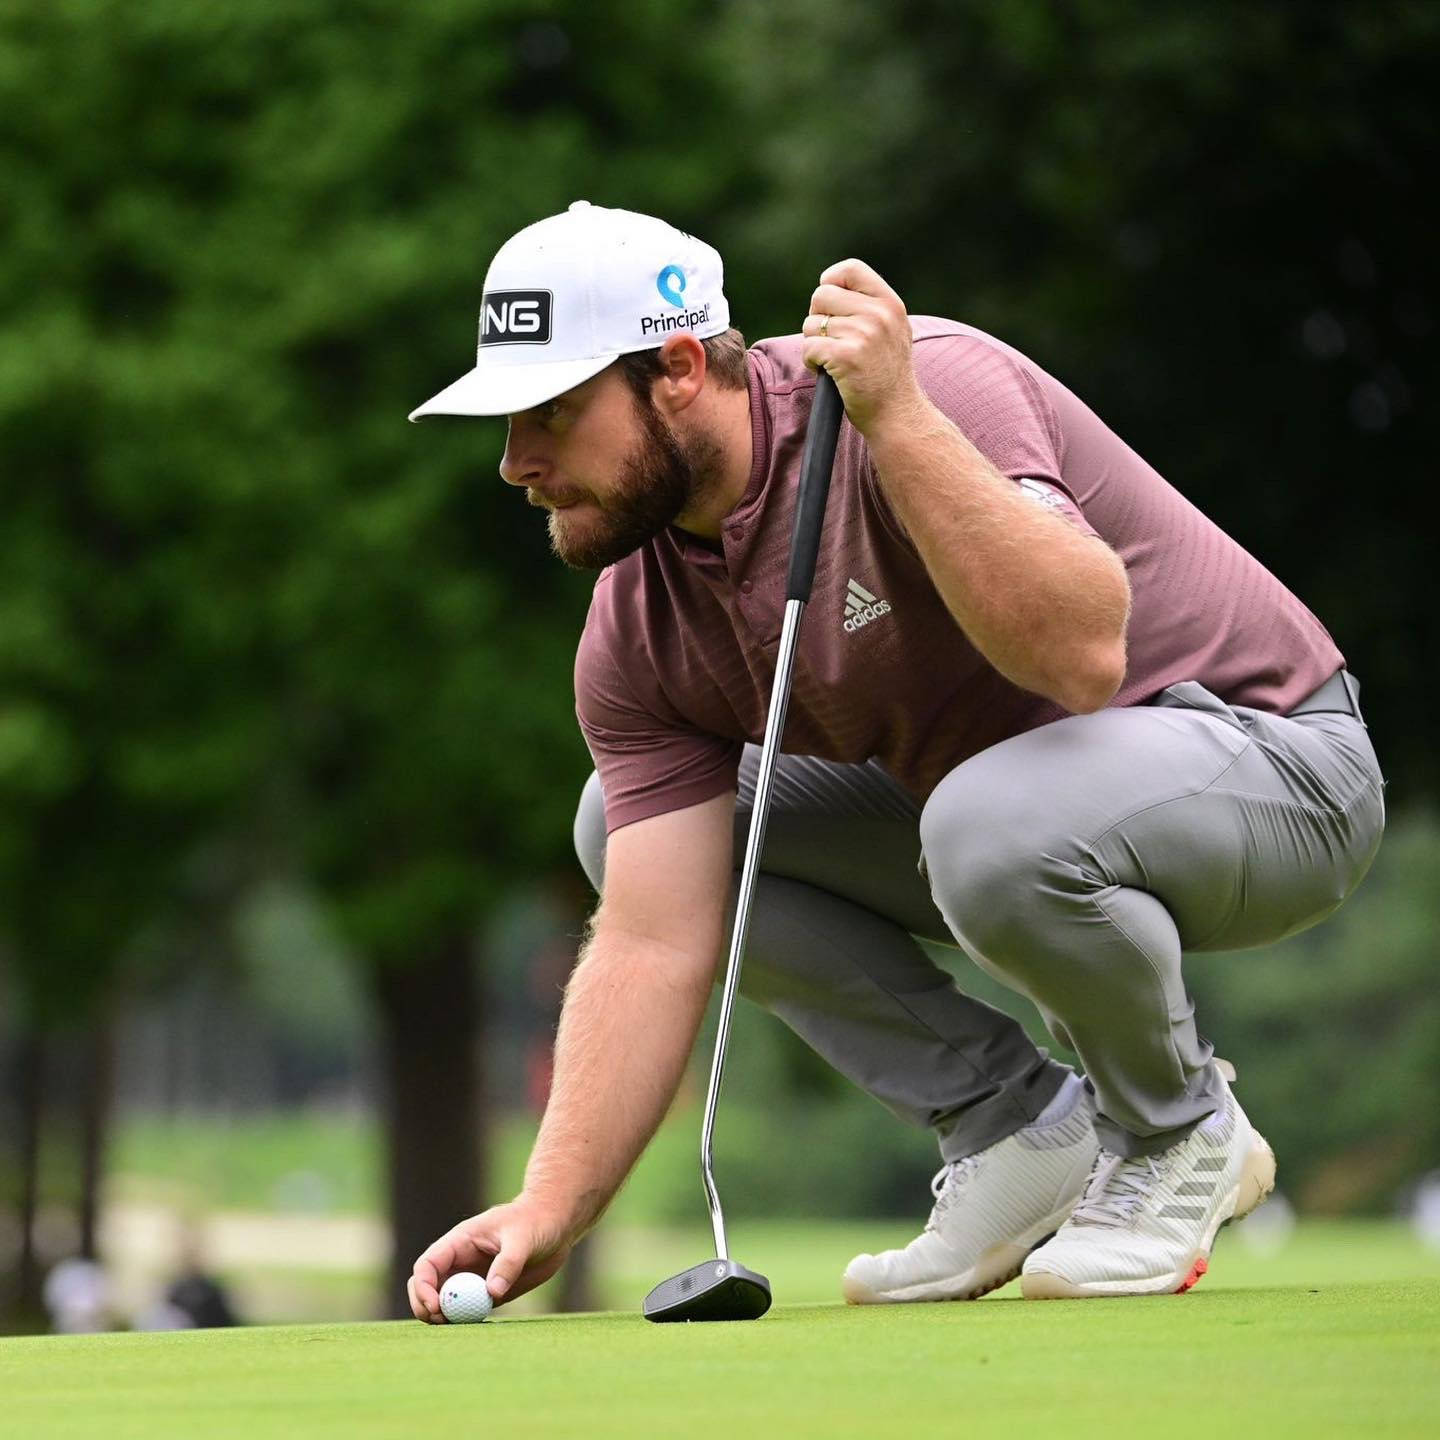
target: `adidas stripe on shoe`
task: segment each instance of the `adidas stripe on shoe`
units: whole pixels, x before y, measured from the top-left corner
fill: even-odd
[[[1026,1298],[1045,1299],[1184,1293],[1206,1273],[1213,1244],[1222,1225],[1251,1213],[1270,1193],[1275,1181],[1275,1159],[1267,1142],[1256,1132],[1226,1085],[1224,1106],[1175,1146],[1156,1156],[1127,1158],[1101,1150],[1081,1201],[1053,1238],[1032,1253],[1023,1264],[1022,1289]]]

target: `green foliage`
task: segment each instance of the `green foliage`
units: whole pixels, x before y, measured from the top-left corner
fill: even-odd
[[[177,861],[208,831],[240,827],[265,866],[302,869],[320,882],[364,957],[400,962],[473,923],[505,885],[561,850],[586,759],[571,716],[568,673],[586,592],[545,554],[541,526],[493,476],[501,440],[495,425],[407,426],[406,412],[466,366],[483,268],[506,233],[582,194],[688,217],[715,205],[731,166],[699,166],[665,139],[672,48],[705,7],[466,4],[412,8],[321,0],[47,4],[9,6],[0,25],[0,143],[18,222],[0,271],[8,334],[0,376],[0,440],[13,480],[0,604],[0,920],[38,998],[54,975],[61,1007],[84,968],[105,974],[125,936],[173,894]]]
[[[0,950],[23,1021],[37,1034],[98,1013],[145,969],[218,958],[239,900],[268,876],[300,877],[324,897],[346,950],[371,970],[451,962],[505,887],[563,854],[587,759],[573,720],[569,673],[587,592],[545,554],[542,526],[493,475],[501,441],[496,425],[407,426],[406,413],[470,363],[479,290],[489,257],[510,231],[577,197],[702,218],[726,185],[730,164],[694,165],[666,134],[674,55],[705,5],[634,5],[610,15],[580,4],[464,3],[406,8],[373,0],[21,1],[0,12],[0,167],[14,224],[0,259],[0,450],[6,465],[7,561],[0,582]],[[469,1058],[463,1023],[429,1049],[457,1068]],[[723,117],[697,79],[698,144]],[[478,1124],[459,1102],[435,1117],[471,1134]]]
[[[1386,1209],[1402,1186],[1440,1163],[1440,1110],[1433,1102],[1440,1076],[1440,995],[1435,984],[1435,936],[1440,933],[1440,824],[1432,814],[1417,814],[1393,826],[1361,891],[1327,923],[1277,946],[1233,956],[1193,957],[1186,964],[1204,1030],[1238,1067],[1246,1110],[1272,1141],[1282,1163],[1281,1184],[1308,1210],[1333,1212]]]

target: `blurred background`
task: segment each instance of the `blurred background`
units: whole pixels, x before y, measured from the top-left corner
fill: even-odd
[[[1317,611],[1348,655],[1390,783],[1390,836],[1360,894],[1331,922],[1280,947],[1191,963],[1204,1031],[1239,1068],[1245,1104],[1280,1152],[1282,1196],[1251,1243],[1257,1255],[1361,1232],[1413,1253],[1440,1246],[1439,780],[1429,686],[1438,659],[1434,577],[1435,233],[1423,217],[1436,172],[1440,8],[1428,3],[1173,3],[1143,0],[588,0],[6,0],[0,27],[0,1330],[345,1318],[404,1313],[402,1278],[417,1251],[456,1220],[513,1193],[546,1091],[552,1027],[589,903],[568,830],[589,761],[573,720],[570,668],[590,586],[549,557],[542,522],[497,480],[503,430],[491,422],[410,427],[406,412],[469,366],[483,271],[509,233],[580,198],[661,214],[722,250],[734,320],[751,339],[797,330],[820,269],[851,253],[876,264],[911,306],[990,329],[1058,376]],[[735,1234],[814,1238],[822,1294],[856,1249],[902,1242],[924,1216],[935,1149],[827,1071],[773,1021],[741,1011],[716,1159]],[[706,1242],[696,1157],[701,1068],[626,1193],[539,1306],[629,1304]],[[963,985],[1034,1019],[950,952]]]

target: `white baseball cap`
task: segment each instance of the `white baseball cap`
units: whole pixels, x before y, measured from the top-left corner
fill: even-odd
[[[536,406],[591,378],[623,354],[658,347],[673,334],[688,331],[701,340],[724,332],[730,324],[721,257],[712,247],[652,216],[576,201],[565,212],[525,227],[501,247],[487,272],[481,306],[476,367],[409,414],[412,421],[436,414],[479,416],[512,414]]]

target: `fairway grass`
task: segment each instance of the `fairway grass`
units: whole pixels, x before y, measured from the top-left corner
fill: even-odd
[[[1393,1282],[1199,1288],[1184,1298],[1036,1303],[1008,1297],[983,1303],[866,1308],[784,1305],[751,1324],[653,1326],[634,1314],[502,1318],[479,1326],[430,1328],[411,1322],[0,1340],[0,1436],[133,1440],[492,1436],[558,1437],[821,1436],[943,1437],[948,1435],[1165,1436],[1434,1436],[1440,1397],[1440,1278]]]

